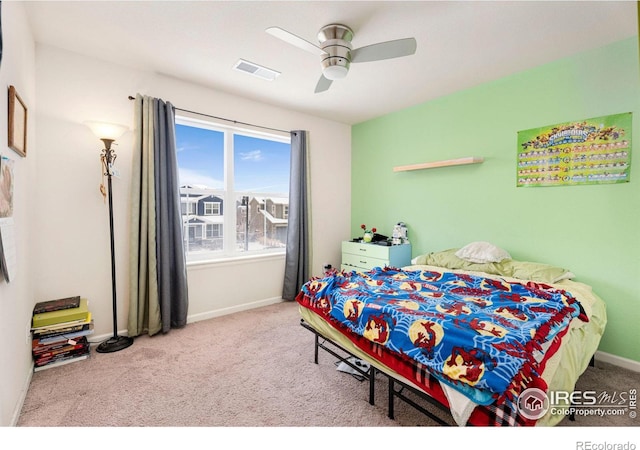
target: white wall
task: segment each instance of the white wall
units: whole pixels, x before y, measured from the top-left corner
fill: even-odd
[[[159,97],[183,108],[280,129],[305,129],[310,131],[313,232],[312,274],[320,275],[323,263],[340,264],[340,241],[349,237],[350,211],[350,126],[251,101],[152,73],[116,65],[48,47],[35,46],[21,2],[2,2],[3,54],[0,70],[0,84],[6,88],[13,84],[29,108],[28,157],[22,159],[0,139],[0,153],[14,160],[14,217],[18,261],[16,279],[9,283],[0,280],[0,404],[0,427],[15,424],[31,377],[31,349],[27,334],[33,306],[37,301],[76,294],[88,297],[95,322],[96,337],[109,335],[112,330],[108,211],[98,190],[101,179],[99,156],[101,144],[83,123],[87,120],[100,120],[133,125],[133,103],[126,97],[139,93]],[[196,266],[188,269],[190,295],[189,320],[193,321],[280,300],[284,258],[268,257],[260,260]],[[128,255],[130,166],[133,137],[131,132],[119,139],[117,165],[122,175],[114,184],[119,329],[124,330],[127,322],[129,274]],[[7,130],[7,96],[0,95],[0,130]]]
[[[31,347],[27,335],[27,328],[30,323],[33,301],[34,259],[32,252],[31,228],[35,218],[34,209],[33,184],[36,179],[36,164],[38,156],[38,148],[36,144],[36,124],[35,47],[22,4],[4,1],[2,5],[3,54],[0,69],[0,153],[14,161],[14,203],[13,220],[15,228],[15,244],[17,260],[16,277],[9,283],[0,280],[0,366],[0,426],[8,426],[15,422],[30,379],[31,367]],[[9,85],[14,85],[28,109],[27,157],[23,158],[9,148],[6,135],[8,118],[7,91]]]
[[[325,262],[340,264],[340,241],[349,237],[350,215],[350,126],[251,101],[149,72],[120,66],[50,47],[36,46],[38,103],[37,114],[39,151],[37,188],[38,208],[31,229],[37,256],[35,268],[35,300],[72,295],[87,296],[95,322],[96,336],[110,334],[112,330],[108,211],[98,190],[101,179],[99,156],[101,143],[82,122],[88,120],[100,120],[133,126],[134,103],[127,98],[138,93],[161,98],[181,108],[280,129],[305,129],[310,131],[313,232],[313,273],[319,275]],[[195,266],[188,269],[190,302],[189,321],[196,320],[280,300],[284,267],[284,256],[251,261]],[[129,274],[128,253],[130,174],[133,133],[129,132],[118,141],[116,165],[122,177],[114,181],[114,215],[116,239],[119,330],[125,330],[127,322]]]

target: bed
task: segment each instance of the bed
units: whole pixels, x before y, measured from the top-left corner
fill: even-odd
[[[543,409],[529,406],[528,402],[546,400],[531,394],[553,391],[573,391],[577,380],[592,360],[606,325],[605,303],[588,285],[574,280],[575,276],[568,270],[550,265],[514,260],[503,250],[490,244],[474,242],[464,247],[421,255],[412,260],[412,265],[401,268],[377,267],[368,272],[336,271],[307,281],[297,296],[302,324],[316,334],[316,363],[319,339],[325,340],[370,366],[369,382],[375,382],[375,373],[385,374],[389,381],[389,416],[393,418],[393,400],[397,397],[421,409],[401,393],[406,388],[445,409],[458,426],[550,426],[558,424],[566,415],[567,403],[546,404]]]

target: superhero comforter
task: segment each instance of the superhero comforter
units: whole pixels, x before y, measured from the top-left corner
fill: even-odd
[[[588,321],[579,302],[568,291],[535,282],[509,282],[493,278],[443,271],[404,271],[393,268],[376,268],[367,273],[345,272],[311,280],[302,287],[298,298],[326,317],[346,327],[353,332],[402,356],[422,363],[436,379],[462,393],[476,403],[482,405],[510,400],[539,377],[538,361],[546,343],[567,327],[573,317]]]

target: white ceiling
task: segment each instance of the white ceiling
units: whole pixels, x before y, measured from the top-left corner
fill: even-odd
[[[602,46],[638,34],[636,1],[510,1],[193,1],[156,1],[28,1],[25,7],[37,42],[121,64],[155,72],[245,97],[349,124],[356,123],[534,67],[585,50]],[[417,52],[411,56],[383,61],[353,64],[346,78],[335,81],[328,91],[314,95],[314,89],[321,72],[319,57],[279,40],[265,32],[266,27],[279,26],[315,44],[318,30],[329,23],[341,23],[353,28],[353,48],[384,41],[408,37],[417,38]],[[283,73],[274,81],[269,82],[232,69],[239,57]]]

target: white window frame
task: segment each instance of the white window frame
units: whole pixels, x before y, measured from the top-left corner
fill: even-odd
[[[234,190],[233,136],[239,134],[260,139],[266,139],[291,145],[290,135],[283,133],[279,134],[262,132],[247,128],[222,124],[212,120],[205,120],[179,115],[175,115],[175,124],[201,128],[223,133],[224,159],[224,183],[223,187],[224,193],[223,202],[228,202],[224,209],[222,230],[237,230],[237,223],[235,211],[236,201],[241,199],[243,195],[249,195],[254,193]],[[285,255],[285,249],[271,249],[260,251],[239,252],[236,248],[236,232],[223,232],[223,251],[209,253],[203,260],[188,259],[187,264],[214,262],[224,260],[243,259],[268,255]],[[202,229],[203,236],[206,236],[206,229]],[[264,195],[268,197],[269,193]],[[262,192],[259,196],[263,196]]]

